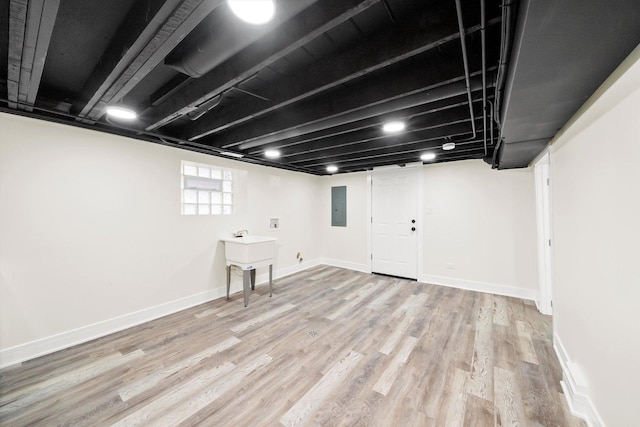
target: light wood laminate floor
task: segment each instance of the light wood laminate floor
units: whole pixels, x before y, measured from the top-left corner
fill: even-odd
[[[245,309],[240,292],[228,302],[222,298],[109,336],[0,371],[0,425],[14,426],[41,425],[130,426],[134,425],[275,426],[313,425],[330,426],[581,426],[585,424],[570,415],[560,386],[561,370],[553,350],[550,318],[540,315],[532,302],[321,266],[276,281],[273,298],[268,297],[268,286],[258,286]]]

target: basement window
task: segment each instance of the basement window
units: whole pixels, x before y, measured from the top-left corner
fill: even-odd
[[[224,169],[209,165],[183,161],[181,175],[181,215],[231,215],[234,211],[234,172],[229,169]]]

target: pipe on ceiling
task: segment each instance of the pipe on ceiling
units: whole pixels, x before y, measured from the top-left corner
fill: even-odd
[[[464,28],[461,5],[460,0],[455,0],[460,39],[462,52],[464,71],[464,75],[469,108],[473,134],[470,139],[475,139],[477,134],[475,122],[475,115],[473,109],[473,104],[470,85],[470,77],[466,44],[466,32]],[[486,97],[486,90],[483,90],[484,97]],[[483,65],[483,75],[484,73],[484,63]]]
[[[294,137],[366,119],[390,113],[396,111],[414,107],[465,94],[468,89],[475,91],[481,89],[481,78],[470,78],[469,86],[463,81],[458,81],[426,90],[401,98],[338,115],[290,128],[275,132],[265,136],[224,145],[223,149],[239,145],[239,149],[244,150]]]
[[[511,50],[512,38],[511,36],[513,23],[512,20],[512,10],[514,1],[502,0],[502,7],[501,42],[500,51],[500,55],[497,76],[496,74],[494,115],[501,135],[502,129],[502,119],[500,114],[502,98],[502,94],[506,79],[506,72],[509,61],[509,57]]]
[[[487,97],[486,74],[486,37],[485,33],[486,19],[485,0],[480,0],[481,16],[481,40],[482,70],[482,97],[483,119],[483,133],[484,155],[486,157],[488,153],[487,148]]]

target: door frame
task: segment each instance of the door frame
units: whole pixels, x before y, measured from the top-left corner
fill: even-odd
[[[417,174],[417,189],[418,193],[417,208],[417,216],[416,220],[417,224],[417,252],[416,256],[417,268],[417,282],[424,282],[423,278],[423,239],[424,223],[423,194],[424,183],[423,176],[423,168],[424,164],[421,162],[407,164],[403,167],[396,165],[377,167],[373,169],[377,170],[399,170],[403,168],[416,168],[420,170]],[[367,260],[368,272],[372,274],[372,256],[373,250],[372,227],[372,205],[373,201],[372,197],[373,185],[373,170],[367,171],[367,244],[369,255]]]
[[[538,296],[536,302],[538,309],[542,314],[551,315],[553,311],[552,307],[553,293],[553,245],[552,202],[551,191],[552,187],[551,170],[551,161],[548,147],[538,158],[534,165],[534,171],[536,202],[537,241],[538,257]]]

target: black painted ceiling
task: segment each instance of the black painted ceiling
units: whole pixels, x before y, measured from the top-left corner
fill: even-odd
[[[534,2],[537,12],[527,15],[529,29],[521,22],[524,9],[534,9],[524,0],[519,14],[517,1],[492,0],[276,0],[275,20],[261,27],[244,23],[232,14],[225,0],[11,0],[2,3],[0,14],[0,110],[7,112],[28,115],[215,155],[227,152],[242,154],[245,161],[316,174],[326,174],[326,165],[336,164],[341,172],[368,170],[376,166],[417,162],[421,153],[435,152],[437,162],[482,158],[500,168],[526,166],[542,147],[525,150],[515,142],[525,142],[539,119],[541,99],[527,97],[524,88],[543,83],[549,59],[561,68],[563,58],[546,57],[544,49],[555,49],[556,43],[569,50],[581,44],[580,38],[565,35],[584,32],[582,25],[599,26],[588,19],[551,31],[534,20],[567,22],[567,14],[606,2],[549,2]],[[618,14],[624,17],[625,44],[608,57],[606,46],[613,40],[607,37],[594,59],[582,54],[582,60],[598,61],[597,72],[591,73],[588,67],[573,64],[574,79],[566,78],[548,93],[562,93],[564,83],[572,93],[568,98],[584,101],[640,39],[637,0],[619,0],[631,7],[609,13],[607,23]],[[138,111],[140,117],[130,124],[105,117],[104,107],[118,103]],[[404,120],[407,129],[397,134],[385,134],[380,127],[388,120]],[[576,101],[552,118],[561,126],[580,105]],[[514,130],[510,107],[529,125]],[[264,158],[265,149],[279,149],[281,158],[273,160]],[[570,85],[586,73],[591,84]],[[510,67],[509,58],[518,58],[528,65]],[[514,161],[508,157],[515,146],[523,153]],[[444,142],[456,142],[455,150],[442,151]],[[555,132],[542,132],[545,143]]]

